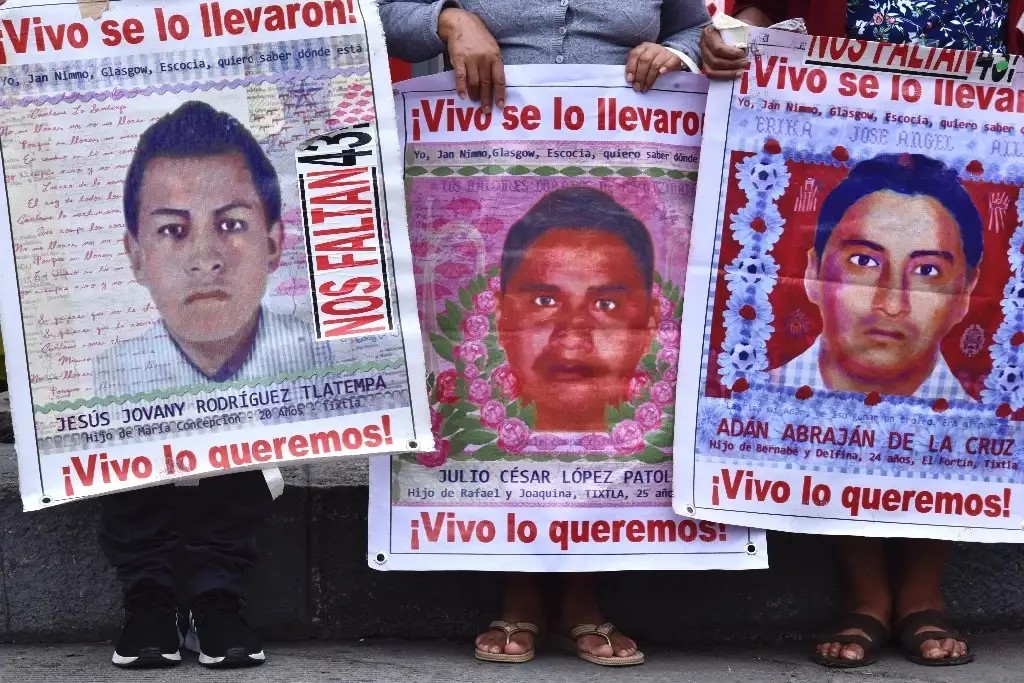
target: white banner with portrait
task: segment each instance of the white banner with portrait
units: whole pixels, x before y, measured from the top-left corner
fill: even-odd
[[[1024,539],[1024,429],[1024,171],[1024,84],[1018,58],[757,30],[750,34],[751,65],[739,80],[711,85],[683,323],[683,336],[676,443],[675,510],[702,519],[798,532],[1018,542]]]
[[[120,1],[97,19],[83,17],[77,4],[8,2],[0,12],[0,138],[6,192],[0,199],[0,300],[23,501],[29,510],[88,496],[252,468],[264,469],[272,490],[281,488],[280,466],[356,454],[414,451],[432,447],[388,61],[374,3],[332,0],[289,3],[179,0],[157,3]]]
[[[369,566],[385,570],[584,571],[642,569],[742,569],[768,566],[764,532],[678,517],[671,510],[671,455],[679,322],[707,81],[692,74],[663,74],[650,94],[638,94],[626,83],[621,67],[542,66],[508,68],[507,105],[490,115],[456,97],[452,73],[417,79],[399,85],[397,103],[404,130],[406,186],[420,311],[427,344],[428,385],[436,451],[372,459]]]

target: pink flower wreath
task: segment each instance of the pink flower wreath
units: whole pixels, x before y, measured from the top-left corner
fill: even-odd
[[[458,292],[458,300],[447,300],[445,311],[436,317],[441,333],[430,333],[430,341],[437,354],[453,366],[427,378],[432,405],[431,418],[438,451],[416,454],[416,461],[427,467],[440,467],[448,460],[497,460],[512,457],[528,457],[539,460],[552,458],[550,453],[525,454],[529,447],[558,449],[564,442],[551,435],[533,433],[536,420],[536,408],[519,401],[519,384],[497,339],[496,312],[500,281],[496,267],[473,279]],[[656,464],[671,459],[667,451],[672,443],[676,375],[679,355],[682,290],[655,274],[654,294],[661,317],[652,347],[642,359],[630,383],[628,401],[606,409],[607,433],[581,435],[577,444],[593,450],[611,446],[619,457],[630,457]],[[598,460],[613,457],[601,452],[582,453],[574,452],[557,453],[559,458]]]

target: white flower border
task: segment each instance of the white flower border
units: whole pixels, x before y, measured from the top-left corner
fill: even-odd
[[[1016,206],[1019,224],[1009,242],[1008,254],[1011,273],[1003,292],[1002,308],[1004,317],[989,348],[993,363],[992,370],[986,378],[982,396],[984,403],[997,406],[1008,405],[1014,412],[1024,406],[1024,345],[1014,345],[1014,337],[1024,329],[1024,241],[1024,191],[1018,195]]]
[[[779,268],[771,253],[783,230],[786,220],[781,215],[775,203],[785,193],[791,177],[782,154],[761,150],[738,164],[736,175],[739,186],[747,195],[747,204],[730,217],[732,234],[741,247],[739,254],[725,269],[727,286],[730,293],[724,318],[725,336],[723,351],[718,360],[720,380],[727,389],[732,389],[736,382],[742,379],[752,386],[765,383],[769,380],[767,349],[768,342],[774,330],[774,317],[768,297],[777,283]],[[749,305],[757,315],[749,320],[740,313]],[[763,221],[763,231],[751,229],[757,219]]]

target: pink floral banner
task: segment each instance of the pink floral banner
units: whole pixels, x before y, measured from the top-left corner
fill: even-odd
[[[626,86],[616,68],[510,69],[509,105],[489,117],[454,98],[450,75],[418,79],[400,86],[396,105],[405,118],[406,184],[415,275],[423,331],[435,452],[376,459],[372,474],[370,565],[382,569],[491,569],[533,571],[662,568],[741,568],[767,565],[763,534],[675,516],[671,509],[673,431],[683,294],[705,94],[704,81],[688,74],[662,79],[661,89],[641,96]]]

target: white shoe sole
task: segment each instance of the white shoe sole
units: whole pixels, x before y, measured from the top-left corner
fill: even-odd
[[[130,667],[136,664],[140,658],[120,655],[115,651],[111,660],[114,665],[121,667]],[[170,653],[162,653],[161,658],[169,663],[176,663],[181,661],[181,657],[180,652]],[[145,663],[151,665],[158,662],[148,658]]]
[[[232,665],[245,664],[244,660],[236,659],[228,660],[224,657],[211,657],[199,651],[198,660],[201,665],[214,667],[222,665],[226,663]],[[257,653],[247,655],[248,659],[253,663],[263,663],[266,658],[263,650]]]
[[[261,650],[260,652],[247,655],[247,659],[219,657],[211,657],[202,652],[200,643],[195,631],[190,628],[184,640],[184,648],[198,655],[198,661],[201,665],[209,667],[232,666],[244,666],[250,664],[254,665],[263,663],[266,659],[265,652]]]

